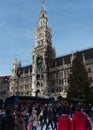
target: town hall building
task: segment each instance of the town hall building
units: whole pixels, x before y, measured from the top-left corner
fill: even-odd
[[[51,96],[56,98],[59,96],[65,97],[67,96],[68,82],[68,78],[72,64],[72,62],[76,54],[76,52],[72,54],[65,55],[60,57],[56,57],[56,50],[53,46],[52,39],[52,31],[48,23],[48,17],[43,3],[39,18],[38,24],[36,27],[36,34],[35,43],[36,43],[32,50],[32,65],[22,67],[21,63],[18,62],[17,59],[14,59],[13,67],[12,70],[12,74],[10,78],[10,83],[9,96],[17,96],[15,95],[24,96],[35,96],[37,90],[39,91],[38,96],[43,97],[51,97]],[[93,87],[93,48],[89,48],[91,49],[81,50],[83,51],[78,51],[78,56],[83,63],[84,63],[86,68],[88,72],[89,77],[92,82],[90,87]]]

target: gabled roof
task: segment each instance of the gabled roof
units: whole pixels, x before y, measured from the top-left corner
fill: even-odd
[[[31,73],[32,71],[32,65],[28,65],[30,66],[26,66],[21,68],[23,74],[24,71],[24,73],[28,73],[28,69]]]
[[[91,49],[81,50],[83,51],[76,51],[74,54],[73,52],[74,57],[77,53],[77,57],[82,61],[83,61],[83,55],[85,58],[85,60],[93,59],[93,48],[89,48]],[[60,57],[55,58],[54,63],[53,61],[53,66],[55,66],[55,62],[56,62],[56,66],[59,66],[64,64],[62,63],[66,64],[70,64],[71,62],[71,60],[72,54],[67,54],[69,55],[65,55]]]
[[[5,79],[9,80],[10,78],[10,76],[0,76],[0,79],[5,80]]]

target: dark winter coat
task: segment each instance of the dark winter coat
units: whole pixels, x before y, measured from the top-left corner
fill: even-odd
[[[23,118],[21,117],[16,119],[15,120],[15,125],[14,130],[25,130],[25,126],[26,128],[25,123],[25,122]]]
[[[48,122],[49,121],[53,121],[53,112],[50,108],[47,113]]]
[[[14,120],[13,116],[9,114],[10,115],[7,115],[3,118],[2,123],[2,130],[14,130]]]

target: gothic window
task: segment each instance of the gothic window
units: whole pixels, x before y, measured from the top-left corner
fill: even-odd
[[[45,76],[41,75],[41,79],[45,78],[43,77]]]
[[[63,71],[61,71],[61,77],[63,77]]]
[[[55,86],[55,80],[52,81],[52,86]]]
[[[57,86],[56,92],[59,92],[59,88]]]
[[[39,80],[40,80],[40,76],[41,75],[37,74],[36,79]]]
[[[42,17],[44,17],[44,14],[42,14]]]
[[[59,85],[61,85],[61,80],[59,80]]]
[[[37,82],[37,86],[40,86],[40,82]]]
[[[25,85],[24,90],[28,89],[27,88],[27,85]]]
[[[29,92],[27,90],[26,95],[29,95]]]
[[[56,79],[55,84],[57,87],[58,85],[58,81]]]
[[[52,92],[56,91],[55,90],[52,86],[51,91]]]
[[[62,84],[63,86],[63,80],[61,80]]]
[[[52,81],[52,87],[54,85],[54,81]]]
[[[61,72],[58,73],[58,78],[61,78]]]

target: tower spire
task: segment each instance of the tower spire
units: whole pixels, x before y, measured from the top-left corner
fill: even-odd
[[[44,0],[42,0],[42,5],[44,5]]]
[[[42,12],[46,14],[45,5],[44,4],[44,0],[42,0],[42,7],[41,14]]]
[[[42,10],[45,10],[44,1],[45,0],[42,0]]]
[[[41,45],[48,46],[52,46],[52,40],[51,29],[48,24],[48,19],[46,11],[44,7],[44,0],[42,0],[42,4],[41,8],[42,6],[40,14],[39,19],[38,25],[36,29],[36,46],[43,46]]]
[[[42,0],[42,7],[39,18],[39,26],[49,25],[48,24],[48,20],[47,15],[44,4],[44,0]]]

